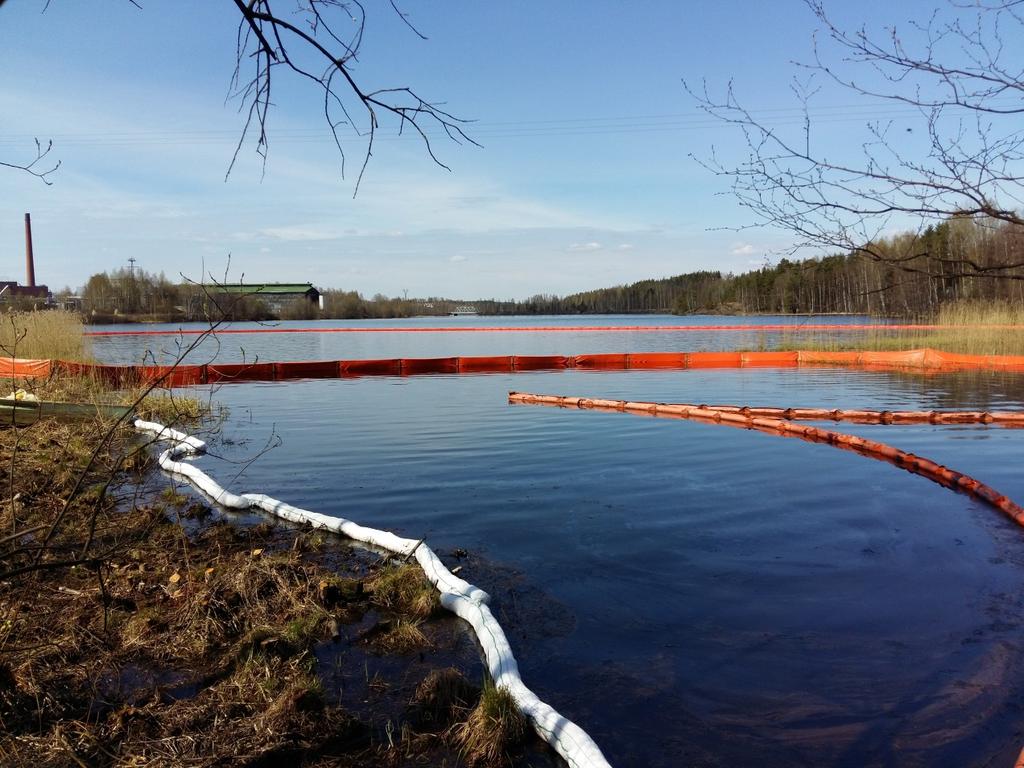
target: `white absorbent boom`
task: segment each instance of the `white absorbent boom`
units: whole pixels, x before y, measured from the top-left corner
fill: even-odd
[[[585,731],[542,701],[523,683],[507,637],[487,605],[490,599],[487,593],[453,574],[423,541],[400,537],[390,532],[363,526],[349,520],[301,509],[263,494],[235,494],[228,491],[196,466],[183,460],[205,453],[204,441],[157,423],[136,420],[135,428],[172,444],[160,454],[159,463],[164,470],[185,478],[221,506],[237,510],[259,509],[286,520],[336,532],[349,538],[401,555],[415,557],[427,578],[440,591],[440,604],[470,624],[482,649],[488,671],[496,686],[506,689],[537,732],[572,768],[611,768],[601,751]]]

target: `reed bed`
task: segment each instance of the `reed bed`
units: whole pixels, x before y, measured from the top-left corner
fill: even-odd
[[[35,359],[58,359],[91,362],[93,357],[88,337],[84,337],[84,323],[77,313],[60,310],[14,311],[0,315],[0,354],[12,357]]]
[[[781,350],[810,349],[837,351],[857,350],[880,351],[906,350],[927,347],[954,353],[986,355],[1024,355],[1024,305],[1012,302],[994,301],[962,301],[944,305],[936,315],[905,321],[910,323],[946,326],[935,330],[900,329],[813,335],[794,333],[785,333],[776,348]]]

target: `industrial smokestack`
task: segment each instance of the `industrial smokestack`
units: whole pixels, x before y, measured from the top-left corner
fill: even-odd
[[[25,213],[25,230],[26,252],[26,271],[27,285],[30,287],[35,287],[34,261],[30,213]]]

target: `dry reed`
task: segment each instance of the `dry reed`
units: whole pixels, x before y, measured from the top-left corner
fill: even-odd
[[[93,357],[88,338],[84,336],[84,324],[80,316],[75,313],[61,310],[13,311],[0,315],[0,354],[5,356],[34,359],[52,359],[82,361],[91,361]]]
[[[853,350],[885,351],[906,350],[927,347],[954,353],[986,355],[1024,355],[1024,305],[999,301],[961,301],[944,305],[935,316],[915,320],[911,323],[944,326],[936,329],[911,329],[875,330],[864,332],[843,332],[828,335],[784,334],[776,349],[818,349],[834,351]]]

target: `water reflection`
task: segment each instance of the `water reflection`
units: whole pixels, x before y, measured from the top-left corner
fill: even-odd
[[[259,334],[221,335],[202,343],[189,360],[198,364],[215,359],[224,363],[258,360],[279,361],[492,355],[566,355],[605,352],[692,351],[738,349],[771,349],[782,341],[832,339],[834,334],[816,332],[708,331],[693,330],[681,331],[564,332],[550,333],[524,332],[425,332],[417,330],[427,327],[459,327],[618,326],[690,326],[782,324],[796,328],[812,324],[847,325],[878,321],[864,316],[750,317],[629,315],[590,317],[569,316],[518,318],[419,318],[372,321],[289,321],[272,324],[236,323],[226,327],[233,329],[316,327],[396,327],[408,329],[409,333],[357,333]],[[192,341],[192,337],[158,336],[111,336],[93,338],[93,346],[99,359],[110,363],[168,362]],[[97,326],[95,330],[141,330],[139,325]],[[144,330],[175,330],[180,326],[155,323]],[[184,327],[195,329],[203,327],[193,323]],[[843,335],[863,333],[856,331],[842,331]]]
[[[1024,692],[1019,636],[1024,580],[1024,535],[1000,515],[961,495],[856,455],[752,432],[604,413],[508,407],[509,389],[568,395],[661,401],[904,409],[1024,408],[1024,378],[1006,374],[971,373],[928,376],[832,369],[742,369],[381,378],[232,385],[215,394],[230,409],[224,435],[249,442],[216,446],[225,459],[203,459],[210,472],[239,490],[259,490],[324,513],[341,515],[416,538],[424,536],[441,552],[460,546],[518,573],[522,582],[568,610],[557,626],[517,619],[516,590],[488,583],[486,571],[462,575],[495,593],[497,615],[508,622],[525,679],[540,695],[585,727],[617,766],[716,764],[790,766],[1011,764],[1019,747],[1017,702]],[[1024,431],[979,425],[844,426],[843,430],[870,436],[966,471],[1021,501],[1024,481],[1010,456],[1021,455]],[[461,347],[424,350],[423,355],[628,351],[617,338],[548,339],[535,335],[508,350]],[[231,465],[273,435],[283,444],[251,466]],[[379,357],[399,353],[375,336],[377,346],[358,355],[331,348],[324,357]]]

